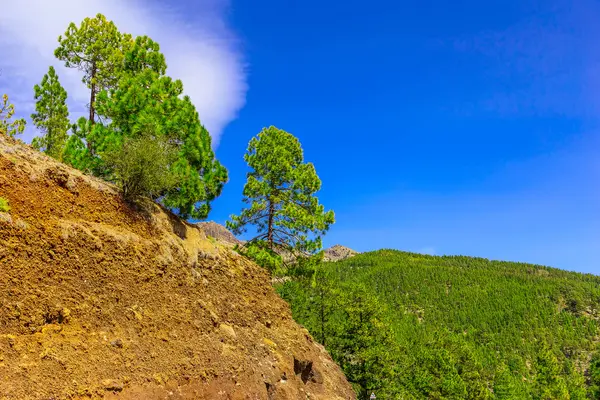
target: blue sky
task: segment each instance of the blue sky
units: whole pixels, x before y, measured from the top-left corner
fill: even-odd
[[[438,254],[460,254],[539,263],[573,270],[600,273],[599,151],[598,118],[600,110],[600,46],[594,44],[599,36],[600,7],[595,2],[508,1],[484,2],[474,1],[370,1],[321,2],[295,1],[232,2],[229,19],[241,38],[248,67],[248,90],[245,107],[224,131],[217,155],[230,170],[231,181],[215,204],[212,218],[221,222],[238,207],[245,171],[242,155],[249,138],[271,123],[300,137],[307,160],[314,162],[324,184],[319,199],[336,213],[337,221],[325,239],[325,245],[340,243],[361,251],[385,247]]]
[[[152,36],[163,46],[171,75],[181,79],[215,140],[217,156],[230,171],[230,182],[214,205],[210,219],[223,223],[231,213],[239,212],[246,168],[242,157],[249,140],[265,126],[273,125],[297,135],[303,144],[306,160],[313,162],[324,184],[319,196],[326,207],[335,210],[337,221],[323,241],[326,246],[340,243],[363,252],[384,247],[435,254],[459,254],[535,263],[600,274],[600,160],[600,45],[600,5],[594,1],[395,1],[242,1],[230,0],[176,1],[56,0],[52,8],[43,0],[26,0],[10,4],[0,19],[0,67],[0,92],[8,92],[24,115],[31,113],[30,87],[39,80],[52,59],[55,38],[70,22],[102,11],[124,31]],[[85,112],[85,93],[72,71],[58,70],[71,96],[72,115]]]

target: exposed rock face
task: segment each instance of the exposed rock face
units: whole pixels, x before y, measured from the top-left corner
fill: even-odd
[[[225,244],[229,244],[233,246],[237,244],[242,244],[243,242],[235,237],[226,227],[222,225],[212,221],[205,222],[201,222],[196,224],[207,236],[214,238],[221,242]]]
[[[208,221],[206,222],[201,222],[196,224],[197,227],[204,232],[207,237],[216,239],[220,243],[230,247],[246,242],[238,239],[224,226],[213,221]],[[324,250],[324,261],[337,261],[349,258],[359,253],[347,247],[338,244]],[[277,252],[288,262],[295,258],[287,250],[282,250]]]
[[[324,261],[338,261],[346,259],[354,256],[359,253],[347,247],[340,245],[335,245],[325,250],[324,251]]]
[[[150,215],[140,215],[121,200],[112,186],[67,167],[0,134],[0,197],[8,198],[11,209],[7,218],[0,218],[0,397],[12,399],[272,399],[354,399],[355,395],[342,373],[322,347],[313,341],[308,332],[292,320],[289,307],[274,291],[264,270],[217,242],[208,240],[204,232],[156,206]]]

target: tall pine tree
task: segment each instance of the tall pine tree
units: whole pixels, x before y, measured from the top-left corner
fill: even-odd
[[[327,348],[343,370],[348,380],[353,386],[359,399],[368,399],[371,392],[375,391],[385,398],[392,398],[394,389],[392,384],[394,380],[391,357],[394,352],[391,348],[394,346],[393,337],[388,322],[384,320],[385,308],[364,286],[346,286],[339,289],[340,297],[339,302],[341,310],[335,322],[337,326]]]
[[[93,18],[85,18],[79,26],[71,23],[65,33],[58,38],[59,46],[55,51],[55,56],[60,60],[65,62],[65,66],[78,69],[84,73],[82,80],[90,90],[89,115],[90,124],[94,124],[96,115],[95,108],[96,96],[100,91],[114,87],[120,76],[120,71],[123,63],[124,49],[132,45],[131,36],[121,34],[113,22],[107,20],[103,14],[98,14]]]
[[[591,398],[596,399],[600,399],[600,352],[596,352],[592,357],[589,368],[589,390]]]
[[[534,365],[536,375],[533,395],[534,399],[546,400],[555,399],[570,399],[567,385],[561,373],[561,365],[553,350],[547,343],[543,342],[541,346],[539,347]]]
[[[87,136],[88,143],[100,155],[116,151],[128,140],[155,139],[175,149],[178,157],[169,166],[169,172],[177,183],[176,187],[166,188],[157,194],[163,204],[174,210],[184,218],[205,219],[210,211],[210,204],[221,192],[223,186],[228,178],[227,170],[216,158],[211,145],[211,136],[201,123],[196,109],[189,97],[183,95],[183,83],[166,75],[166,63],[158,44],[145,36],[136,38],[134,44],[124,53],[124,62],[120,77],[114,88],[100,92],[97,101],[98,113],[106,118],[111,123],[103,124],[96,124]],[[107,179],[112,179],[112,170],[106,169]]]
[[[144,156],[163,148],[176,155],[175,160],[166,155],[152,161],[169,160],[166,165],[153,164],[157,171],[165,171],[169,174],[168,185],[152,185],[152,193],[139,193],[154,197],[184,218],[205,219],[210,209],[210,202],[218,196],[228,178],[227,170],[216,159],[212,149],[210,135],[201,123],[197,112],[189,97],[183,95],[183,83],[166,76],[166,62],[158,44],[145,35],[133,40],[131,35],[119,32],[116,26],[99,13],[95,18],[86,18],[79,27],[71,23],[64,36],[59,37],[60,44],[54,54],[67,65],[84,71],[83,81],[90,89],[90,114],[88,119],[82,118],[72,127],[73,133],[67,141],[63,158],[65,162],[87,172],[111,181],[119,181],[129,187],[141,182],[130,182],[128,178],[137,179],[118,169],[131,164],[120,162],[127,161],[139,166],[144,160],[118,160],[126,154]],[[162,144],[158,147],[148,146],[151,141]],[[131,151],[122,152],[125,143]]]
[[[66,102],[67,97],[67,93],[60,83],[54,67],[50,66],[47,74],[45,74],[40,84],[36,84],[34,88],[36,104],[36,112],[31,115],[32,120],[34,124],[43,134],[39,137],[34,138],[32,142],[33,147],[43,151],[52,157],[60,160],[67,140],[67,132],[69,128],[69,114]]]
[[[497,368],[494,380],[493,392],[496,399],[501,400],[517,399],[526,398],[526,397],[520,390],[518,379],[520,377],[515,377],[506,364],[503,363]]]
[[[263,130],[251,140],[244,158],[251,169],[247,176],[247,180],[243,192],[243,200],[248,206],[238,215],[232,215],[227,224],[229,228],[238,234],[246,231],[249,225],[256,227],[256,235],[250,242],[249,246],[273,253],[282,251],[298,254],[312,254],[321,249],[321,237],[334,221],[334,211],[326,211],[314,194],[321,189],[321,182],[312,163],[305,163],[301,146],[299,140],[291,134],[272,126]]]

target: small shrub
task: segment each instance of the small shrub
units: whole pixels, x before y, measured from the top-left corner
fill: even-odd
[[[2,197],[0,197],[0,212],[9,212],[10,210],[10,208],[8,200]]]
[[[170,189],[176,186],[176,179],[171,170],[171,166],[176,159],[176,152],[173,146],[161,139],[149,136],[127,140],[120,149],[103,154],[107,164],[113,172],[113,181],[120,187],[124,198],[128,201],[135,201],[143,197],[148,197],[152,199],[156,199],[163,195]]]

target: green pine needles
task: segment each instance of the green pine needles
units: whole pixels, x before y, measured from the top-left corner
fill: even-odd
[[[0,133],[8,136],[13,137],[23,132],[25,128],[26,122],[24,119],[13,119],[15,111],[14,105],[11,103],[9,101],[8,95],[4,94],[0,103]]]
[[[43,151],[50,156],[60,160],[62,156],[68,136],[68,131],[70,126],[68,109],[66,103],[67,97],[67,93],[60,83],[54,67],[50,66],[47,74],[45,74],[40,84],[35,85],[34,89],[36,104],[36,112],[31,115],[32,120],[35,126],[42,132],[42,136],[34,138],[32,142],[32,146],[37,149]]]
[[[59,46],[55,51],[55,57],[64,62],[66,67],[76,68],[84,73],[82,81],[90,90],[89,115],[88,121],[95,124],[95,98],[100,91],[113,87],[119,79],[123,63],[124,51],[126,44],[131,41],[131,35],[121,33],[112,21],[108,21],[104,15],[98,14],[93,18],[85,18],[78,27],[75,23],[70,23],[65,33],[58,38]]]
[[[217,160],[212,148],[210,135],[201,123],[197,111],[188,97],[183,95],[183,83],[166,75],[167,65],[159,45],[147,36],[133,37],[129,34],[120,32],[113,22],[100,13],[92,18],[86,18],[78,25],[71,23],[64,34],[59,37],[55,56],[68,67],[83,71],[83,82],[89,90],[89,115],[71,125],[66,104],[67,95],[52,66],[35,89],[36,111],[31,118],[42,134],[32,142],[34,147],[83,171],[119,184],[127,201],[144,196],[157,200],[184,218],[205,219],[210,211],[210,203],[219,195],[228,178],[227,170]],[[4,107],[0,108],[0,132],[13,135],[23,131],[24,121],[7,122],[15,110],[4,96]]]
[[[281,265],[281,255],[314,255],[322,248],[321,238],[334,222],[334,211],[326,211],[314,194],[321,189],[321,182],[312,163],[305,163],[302,148],[298,139],[291,134],[272,126],[264,129],[250,141],[244,158],[251,170],[248,174],[243,193],[243,202],[249,206],[241,211],[241,215],[232,215],[227,223],[228,228],[237,234],[246,232],[249,226],[253,226],[256,233],[247,246],[248,254],[262,265],[272,270]]]
[[[379,399],[598,399],[600,395],[600,277],[525,264],[502,262],[466,257],[437,257],[382,249],[334,263],[325,263],[310,274],[295,277],[278,286],[278,291],[290,304],[295,319],[309,330],[315,339],[322,343],[341,367],[356,390],[359,399],[367,399],[372,390]]]

